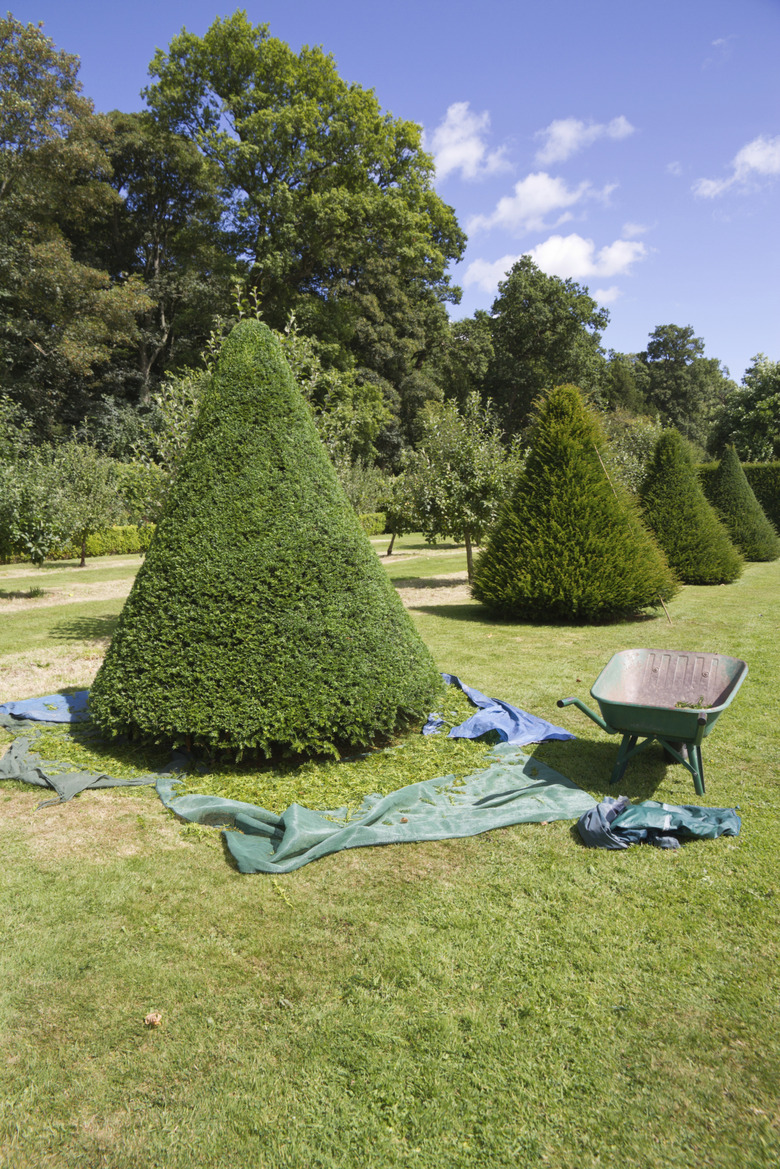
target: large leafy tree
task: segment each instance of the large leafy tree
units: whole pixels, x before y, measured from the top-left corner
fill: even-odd
[[[164,129],[148,111],[128,114],[115,111],[108,116],[112,133],[106,147],[112,170],[110,184],[120,195],[103,224],[91,226],[78,243],[97,265],[106,267],[116,280],[122,272],[138,276],[154,302],[140,320],[127,396],[144,404],[164,371],[173,366],[196,364],[217,315],[230,313],[231,283],[237,273],[232,237],[223,227],[217,168],[208,161],[191,140]]]
[[[575,383],[586,393],[600,390],[606,375],[606,359],[600,346],[601,332],[608,324],[609,316],[591,297],[586,288],[570,280],[544,274],[527,254],[516,262],[505,280],[499,284],[499,294],[492,307],[492,338],[494,354],[486,380],[487,390],[501,410],[508,430],[515,432],[526,424],[534,401],[540,394],[560,384]]]
[[[693,442],[704,445],[718,409],[734,386],[718,360],[704,357],[704,342],[695,336],[692,327],[669,324],[656,327],[652,332],[646,349],[640,356],[647,374],[643,389],[648,407],[657,413],[664,424],[673,426]]]
[[[773,361],[763,354],[758,354],[744,375],[741,387],[734,387],[726,398],[710,440],[711,450],[722,450],[726,444],[732,444],[740,459],[747,461],[769,461],[780,458],[780,361]]]
[[[430,397],[439,392],[434,381],[421,375],[425,360],[448,330],[444,302],[458,297],[445,272],[450,261],[461,256],[465,241],[452,212],[433,191],[433,160],[421,150],[419,127],[383,112],[373,93],[341,79],[332,58],[320,48],[303,47],[298,54],[240,11],[214,22],[202,38],[183,30],[152,62],[147,100],[159,124],[191,140],[218,171],[226,216],[260,297],[265,321],[281,330],[293,310],[301,328],[327,345],[332,363],[356,367],[379,384],[400,419],[404,395]]]
[[[4,309],[0,325],[3,356],[2,386],[35,418],[39,431],[54,431],[58,423],[78,422],[99,382],[98,375],[118,349],[137,340],[137,315],[152,307],[137,278],[117,281],[79,255],[72,242],[108,214],[119,198],[108,182],[110,170],[105,148],[111,130],[80,91],[77,57],[58,51],[39,25],[23,25],[9,14],[0,20],[0,286]]]

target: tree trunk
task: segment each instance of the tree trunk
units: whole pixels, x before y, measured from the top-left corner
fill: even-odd
[[[86,565],[86,542],[87,536],[84,532],[81,539],[81,561],[79,567],[84,568]]]
[[[396,533],[394,530],[391,535],[391,540],[386,552],[386,556],[390,556],[392,553],[395,537],[396,539]]]
[[[467,565],[467,574],[469,583],[472,583],[473,569],[473,557],[471,537],[470,533],[467,529],[464,533],[464,538],[466,547]]]

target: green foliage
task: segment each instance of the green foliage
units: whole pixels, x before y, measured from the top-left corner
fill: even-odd
[[[633,495],[637,494],[643,480],[657,440],[662,430],[660,422],[644,417],[638,417],[621,408],[601,415],[601,421],[608,443],[604,457],[610,472],[626,486]]]
[[[128,523],[142,527],[150,524],[158,512],[168,480],[164,469],[154,463],[137,461],[130,463],[115,463],[115,473],[118,493],[125,511],[125,518]]]
[[[381,534],[386,531],[386,516],[384,512],[374,512],[374,513],[359,514],[359,519],[362,529],[368,536]]]
[[[318,47],[305,46],[298,52],[270,35],[267,24],[253,25],[243,10],[215,20],[202,37],[184,30],[153,58],[147,100],[158,124],[192,141],[218,173],[225,219],[232,231],[237,255],[247,257],[268,325],[281,330],[294,311],[303,332],[331,346],[333,367],[372,371],[380,380],[399,418],[401,403],[392,401],[448,328],[444,301],[460,299],[446,273],[450,261],[459,259],[466,243],[453,212],[433,191],[434,161],[421,149],[420,127],[383,112],[373,92],[341,79],[332,57]]]
[[[41,435],[54,436],[58,423],[77,424],[99,388],[99,374],[117,351],[139,340],[137,318],[153,304],[136,277],[113,279],[79,248],[79,242],[121,202],[107,181],[110,171],[105,146],[111,131],[106,119],[96,116],[78,81],[78,57],[58,51],[37,25],[20,23],[9,13],[0,23],[0,282],[4,293],[0,335],[3,351],[2,384],[28,411]]]
[[[743,564],[742,558],[732,544],[727,531],[703,493],[690,452],[685,440],[676,429],[668,429],[659,436],[640,496],[646,522],[653,530],[673,569],[685,584],[716,584],[733,582],[741,575]]]
[[[717,469],[704,482],[704,492],[726,527],[735,546],[740,550],[748,561],[761,561],[774,560],[780,556],[780,538],[761,507],[748,481],[733,447],[728,447]]]
[[[622,485],[609,479],[599,453],[606,443],[595,415],[586,407],[579,389],[569,385],[556,388],[541,401],[526,462],[477,562],[474,574],[473,595],[496,613],[507,617],[540,620],[601,620],[634,613],[672,597],[677,585],[661,551],[642,523],[635,503]]]
[[[501,441],[501,432],[492,405],[484,406],[477,392],[468,395],[462,411],[454,401],[428,405],[420,418],[421,435],[417,449],[407,454],[403,482],[411,497],[411,511],[426,538],[431,541],[440,536],[463,540],[467,547],[469,579],[472,574],[471,551],[472,543],[479,542],[497,515],[513,466]]]
[[[87,536],[85,546],[87,558],[111,555],[120,555],[141,554],[148,550],[155,528],[153,524],[141,526],[131,524],[127,525],[115,525],[103,531],[95,532]],[[69,541],[47,555],[49,560],[70,560],[81,556],[81,547]]]
[[[727,396],[713,433],[710,446],[713,451],[721,451],[726,444],[733,445],[739,458],[746,461],[770,461],[780,457],[780,361],[772,361],[762,354],[757,354],[743,378],[741,387],[734,387]]]
[[[86,444],[70,441],[57,449],[52,468],[51,488],[57,499],[58,518],[62,531],[74,539],[81,552],[82,566],[85,562],[87,537],[109,526],[123,518],[124,509],[118,487],[114,462]]]
[[[600,332],[608,325],[609,314],[592,299],[585,288],[572,280],[546,275],[526,255],[516,262],[505,280],[499,284],[499,294],[491,309],[491,329],[494,354],[486,380],[486,389],[500,410],[507,430],[513,434],[528,421],[533,401],[542,393],[563,382],[574,382],[590,393],[600,390],[606,375],[606,361],[600,346]]]
[[[688,439],[700,445],[704,445],[718,411],[735,386],[717,360],[704,358],[704,342],[695,336],[691,326],[664,325],[654,328],[646,350],[639,356],[647,372],[643,391],[648,407],[658,415],[664,424],[674,426]]]
[[[762,463],[744,464],[743,468],[753,491],[771,523],[780,533],[780,461],[769,463]]]
[[[125,732],[151,740],[243,752],[335,753],[343,744],[365,744],[423,715],[442,685],[437,671],[366,538],[318,438],[308,407],[296,388],[277,339],[257,320],[240,321],[223,346],[194,430],[170,490],[152,545],[121,615],[118,629],[93,687],[91,705],[95,721],[109,734]]]

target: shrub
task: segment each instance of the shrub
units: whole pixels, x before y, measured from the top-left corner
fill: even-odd
[[[598,422],[575,386],[566,385],[554,390],[542,401],[525,464],[475,567],[473,595],[498,614],[521,618],[597,620],[635,612],[659,604],[676,593],[676,582],[660,549],[641,521],[636,504],[623,486],[610,480],[599,455],[605,441]]]
[[[386,520],[386,516],[384,512],[375,512],[373,513],[361,514],[359,518],[362,529],[368,536],[381,534],[385,532]]]
[[[733,447],[728,447],[715,471],[704,482],[705,493],[728,531],[734,545],[740,550],[748,561],[770,561],[780,557],[780,539],[775,529],[767,518],[748,481]]]
[[[743,468],[750,485],[765,513],[776,529],[780,532],[780,462],[744,464]]]
[[[344,493],[275,337],[259,321],[243,320],[226,339],[186,451],[171,486],[149,552],[119,619],[117,631],[91,691],[92,717],[106,733],[126,733],[158,742],[263,754],[335,752],[343,745],[363,745],[423,716],[442,689],[441,677],[368,541]]]
[[[640,496],[646,521],[655,533],[673,569],[684,583],[695,584],[729,583],[737,579],[742,572],[743,560],[731,542],[727,531],[703,493],[688,446],[680,433],[671,427],[659,436]]]

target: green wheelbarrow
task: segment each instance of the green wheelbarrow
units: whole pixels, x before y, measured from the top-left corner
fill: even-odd
[[[608,733],[623,735],[610,782],[615,785],[622,777],[629,761],[655,741],[660,742],[670,758],[686,767],[692,775],[696,793],[702,796],[705,791],[701,751],[702,741],[711,731],[718,717],[730,704],[748,673],[747,662],[720,654],[631,648],[615,654],[600,673],[590,691],[602,714],[597,714],[577,697],[558,700],[559,708],[574,704]]]

